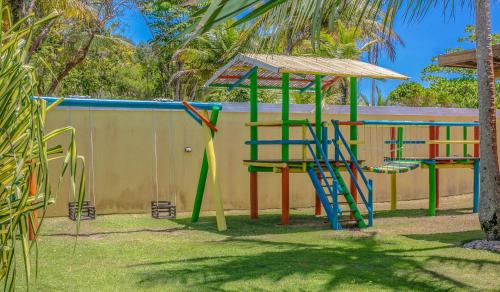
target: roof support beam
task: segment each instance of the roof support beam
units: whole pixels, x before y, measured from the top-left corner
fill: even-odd
[[[301,94],[308,90],[309,88],[316,84],[316,79],[312,81],[304,87],[305,88],[300,89],[300,92]],[[325,77],[323,76],[319,77],[321,78],[321,80]]]
[[[234,88],[238,87],[239,84],[251,76],[252,74],[257,72],[258,67],[256,66],[254,66],[254,67],[239,78],[236,82],[232,84],[228,87],[228,91],[232,91]]]
[[[335,77],[335,78],[327,82],[324,83],[321,89],[322,90],[324,90],[334,85],[337,81],[341,79],[341,77]]]
[[[259,76],[259,80],[274,81],[281,81],[281,77],[271,77]],[[243,76],[233,75],[222,75],[217,79],[239,79]],[[308,79],[292,78],[290,78],[289,81],[300,82],[315,82]]]

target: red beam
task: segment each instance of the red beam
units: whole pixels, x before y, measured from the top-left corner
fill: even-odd
[[[322,85],[321,90],[324,90],[334,85],[337,81],[341,79],[341,77],[335,77],[335,78],[331,80],[326,82]]]
[[[361,121],[352,122],[350,121],[337,121],[338,125],[345,126],[353,126],[357,125],[358,126],[363,125],[363,122]]]
[[[321,203],[319,197],[316,192],[315,197],[315,215],[317,216],[321,216]],[[317,175],[318,179],[321,185],[322,178],[320,173],[318,170]]]
[[[250,218],[253,219],[257,219],[258,217],[258,193],[257,189],[258,185],[257,178],[257,172],[253,172],[251,173],[250,174]]]
[[[211,129],[215,132],[219,131],[218,130],[217,127],[210,122],[206,117],[201,114],[192,106],[186,101],[182,101],[183,105],[197,116]]]
[[[241,77],[242,76],[234,75],[221,75],[223,76],[219,76],[218,79],[240,79]],[[276,81],[280,81],[283,80],[279,77],[263,77],[259,76],[258,79],[261,80]],[[289,81],[298,82],[304,82],[309,83],[315,81],[313,80],[312,80],[291,78],[290,77]]]
[[[282,167],[282,217],[281,221],[282,225],[288,225],[289,223],[289,169],[288,167],[284,167],[283,169]]]
[[[474,134],[474,140],[478,140],[480,139],[479,134],[479,126],[475,126],[474,129],[473,136]],[[479,157],[479,144],[474,144],[474,157]]]

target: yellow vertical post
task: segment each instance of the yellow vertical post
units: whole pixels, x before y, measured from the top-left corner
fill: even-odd
[[[392,175],[391,173],[391,184],[390,182],[391,188],[391,202],[390,200],[391,206],[391,210],[396,210],[397,206],[397,176],[394,172]]]
[[[302,168],[303,172],[306,172],[306,168],[307,150],[307,145],[303,144],[305,145],[302,145],[302,161],[303,159]],[[302,140],[305,141],[306,141],[307,134],[306,130],[306,126],[304,125],[302,125]]]
[[[206,141],[206,150],[208,162],[209,170],[210,177],[213,185],[213,191],[215,200],[216,216],[217,226],[219,231],[223,231],[227,230],[226,220],[224,215],[224,211],[220,186],[218,179],[217,172],[216,160],[214,144],[212,134],[210,128],[204,123],[202,123],[203,130]],[[205,110],[204,115],[208,118],[208,114]]]

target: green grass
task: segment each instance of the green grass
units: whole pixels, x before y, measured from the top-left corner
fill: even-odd
[[[219,290],[238,291],[261,290],[269,291],[302,290],[347,290],[356,291],[379,290],[425,290],[429,291],[452,290],[495,290],[500,276],[500,254],[483,251],[469,250],[458,247],[461,242],[483,237],[481,231],[476,229],[433,233],[429,224],[429,233],[412,233],[412,228],[401,227],[400,222],[405,222],[419,212],[411,211],[393,212],[394,218],[375,220],[381,224],[361,231],[330,231],[322,218],[315,218],[298,211],[292,212],[292,226],[278,226],[279,214],[263,214],[259,221],[250,221],[246,215],[228,215],[229,231],[222,233],[216,232],[214,217],[202,217],[199,223],[191,224],[186,217],[173,221],[152,219],[146,215],[125,215],[99,216],[97,220],[83,223],[82,234],[73,253],[75,240],[72,236],[74,225],[65,218],[48,219],[45,223],[44,235],[39,244],[39,275],[31,288],[36,291],[204,291]],[[430,218],[413,218],[413,220],[452,220],[459,216],[474,216],[469,214],[453,215]],[[391,226],[399,226],[394,231]],[[388,217],[391,213],[382,213]]]

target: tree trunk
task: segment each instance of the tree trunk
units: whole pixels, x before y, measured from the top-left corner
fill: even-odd
[[[72,70],[78,65],[85,60],[91,45],[95,37],[96,32],[92,31],[87,42],[83,47],[76,51],[73,57],[66,63],[61,71],[53,81],[52,81],[48,91],[47,90],[47,95],[52,95],[56,90],[60,84],[60,83],[69,73]]]
[[[480,134],[480,154],[481,158],[480,179],[480,191],[479,220],[482,228],[486,235],[487,240],[500,240],[500,177],[497,150],[496,115],[496,100],[494,92],[494,80],[493,57],[491,42],[491,33],[490,4],[489,0],[476,0],[476,41],[478,92],[479,106]]]

